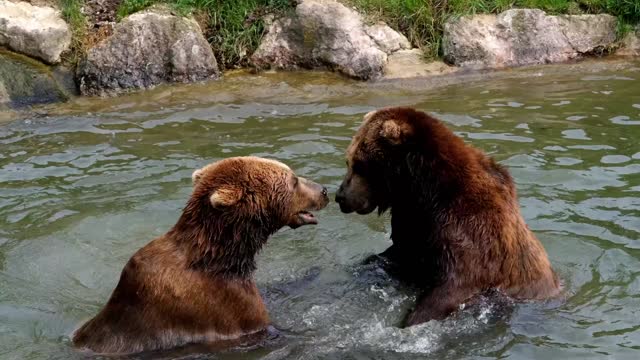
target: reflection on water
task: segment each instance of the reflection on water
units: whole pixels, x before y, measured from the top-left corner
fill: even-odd
[[[39,110],[50,114],[0,125],[0,359],[76,358],[65,337],[83,320],[93,315],[107,299],[125,262],[137,248],[168,229],[175,221],[190,192],[190,173],[196,168],[222,157],[253,154],[283,160],[299,174],[325,184],[334,192],[344,173],[344,151],[365,112],[386,105],[411,105],[438,115],[458,134],[508,166],[517,182],[524,216],[545,245],[569,292],[564,304],[521,303],[505,314],[489,303],[463,311],[452,318],[407,329],[396,326],[415,299],[415,292],[402,286],[375,267],[358,265],[363,258],[390,245],[388,217],[343,215],[334,204],[319,213],[320,225],[296,230],[285,229],[274,236],[260,256],[257,277],[275,325],[283,332],[283,339],[260,348],[217,354],[164,353],[161,358],[401,358],[515,358],[579,358],[605,356],[635,359],[640,349],[640,104],[640,69],[632,64],[597,64],[580,68],[544,67],[481,81],[471,80],[436,89],[423,81],[369,84],[355,83],[323,73],[232,75],[219,82],[164,88],[114,99],[83,99]]]

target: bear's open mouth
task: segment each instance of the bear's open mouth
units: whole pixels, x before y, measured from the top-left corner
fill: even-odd
[[[319,220],[310,212],[305,210],[297,213],[292,217],[288,225],[290,227],[295,229],[301,226],[312,224],[317,224]]]
[[[317,224],[318,222],[317,217],[316,219],[315,215],[308,211],[302,211],[297,214],[297,216],[301,221],[302,224]]]

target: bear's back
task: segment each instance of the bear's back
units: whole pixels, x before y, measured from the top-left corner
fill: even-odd
[[[206,273],[190,266],[187,256],[166,237],[160,237],[151,242],[134,254],[124,268],[117,286],[108,302],[98,315],[80,328],[73,337],[76,346],[89,348],[98,353],[130,353],[177,346],[190,343],[220,341],[234,338],[263,329],[269,324],[268,314],[255,283],[249,279],[232,279]]]

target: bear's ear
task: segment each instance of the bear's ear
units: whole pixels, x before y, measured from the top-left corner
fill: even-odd
[[[390,119],[384,121],[381,128],[380,135],[387,140],[393,144],[396,145],[403,143],[406,139],[409,134],[410,129],[408,127],[406,123],[400,123],[394,119]]]
[[[242,198],[243,194],[243,190],[239,187],[231,185],[225,185],[217,189],[216,189],[210,197],[210,202],[214,208],[222,208],[231,206],[235,204]]]
[[[363,119],[363,123],[365,123],[371,119],[378,111],[379,110],[373,110],[364,115]]]
[[[192,174],[192,181],[193,185],[197,184],[201,177],[203,173],[203,169],[196,169]]]

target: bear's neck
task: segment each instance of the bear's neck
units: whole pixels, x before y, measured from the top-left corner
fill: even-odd
[[[469,180],[469,168],[462,165],[469,161],[455,156],[439,156],[435,157],[431,154],[439,152],[431,150],[427,152],[414,152],[404,155],[400,166],[392,170],[391,173],[385,174],[387,191],[387,196],[390,200],[388,206],[394,211],[402,210],[407,212],[413,217],[437,216],[441,210],[447,208],[451,202],[456,201],[466,191]]]
[[[450,208],[454,202],[460,201],[465,196],[473,169],[466,166],[470,161],[461,157],[467,156],[457,151],[452,151],[448,145],[449,149],[420,149],[400,155],[404,161],[395,161],[400,165],[385,175],[387,192],[385,197],[390,199],[389,203],[383,205],[382,210],[390,208],[391,212],[394,243],[408,240],[425,239],[435,232],[434,226],[445,216],[443,212]],[[451,141],[455,143],[458,139],[452,135]],[[425,243],[420,241],[406,241],[410,243]]]
[[[246,279],[251,277],[256,268],[255,257],[274,230],[270,229],[267,223],[249,219],[232,218],[211,212],[198,211],[188,211],[189,205],[177,223],[168,234],[177,246],[184,250],[189,262],[188,266],[205,272],[215,276]]]

